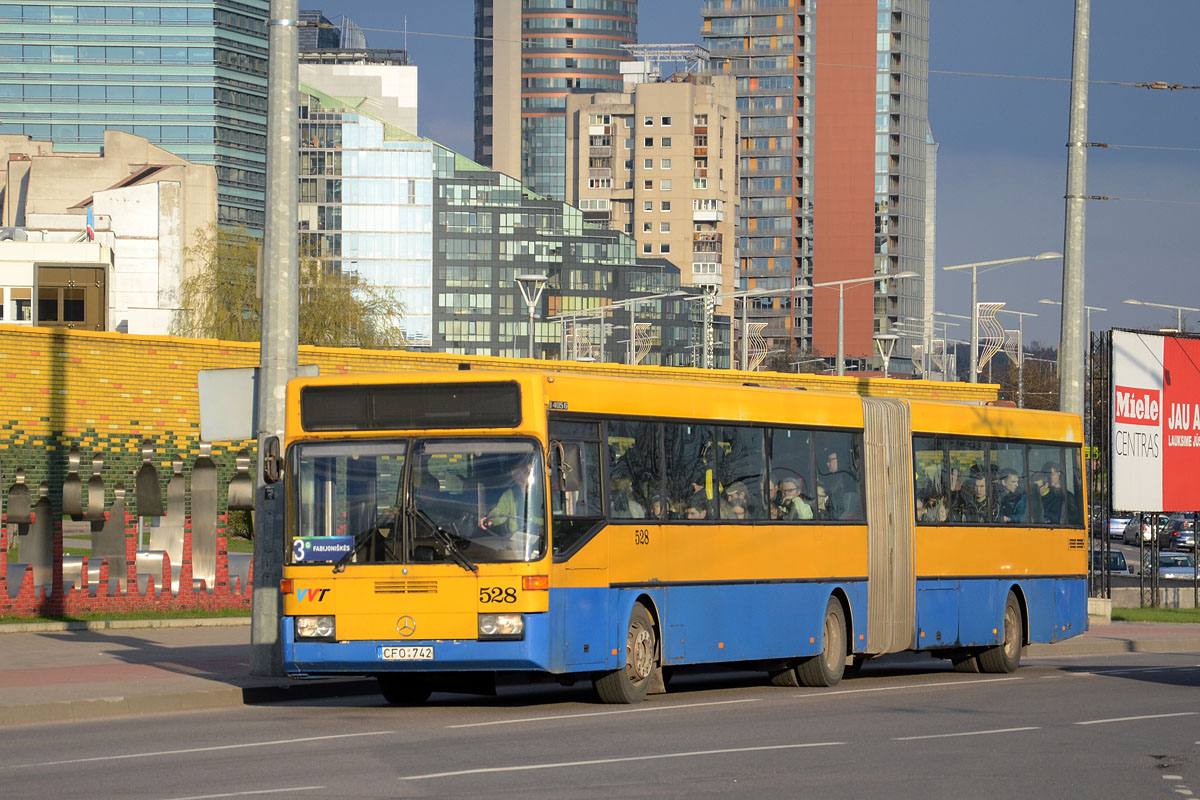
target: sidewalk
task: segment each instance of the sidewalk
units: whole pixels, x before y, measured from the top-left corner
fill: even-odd
[[[139,621],[80,624],[0,625],[0,726],[80,720],[171,711],[228,707],[242,704],[374,693],[376,682],[363,678],[294,681],[284,678],[264,678],[249,676],[249,619]],[[1200,624],[1116,623],[1095,626],[1089,633],[1052,645],[1032,645],[1025,651],[1029,657],[1110,654],[1133,652],[1200,652]]]

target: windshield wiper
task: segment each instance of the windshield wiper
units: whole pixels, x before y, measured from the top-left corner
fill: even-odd
[[[411,509],[413,514],[419,518],[434,534],[435,538],[445,546],[447,552],[457,564],[466,570],[477,573],[478,569],[477,565],[468,558],[459,548],[452,535],[438,524],[423,510],[413,505]]]
[[[334,563],[333,572],[337,573],[344,572],[347,564],[372,535],[379,531],[383,527],[382,523],[387,521],[387,516],[382,521],[356,534],[351,548]],[[397,508],[393,508],[388,516],[392,519],[394,527],[397,517]]]

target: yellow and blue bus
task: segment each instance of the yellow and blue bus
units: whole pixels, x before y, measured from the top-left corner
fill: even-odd
[[[1018,666],[1023,645],[1080,635],[1086,628],[1087,561],[1079,417],[1003,406],[618,375],[470,370],[296,379],[289,384],[284,486],[289,552],[283,571],[285,671],[292,676],[375,675],[389,703],[423,702],[434,691],[480,691],[503,672],[592,680],[602,701],[632,703],[661,690],[677,666],[722,663],[759,669],[778,685],[830,686],[871,656],[916,649],[949,659],[962,671],[1009,672]]]

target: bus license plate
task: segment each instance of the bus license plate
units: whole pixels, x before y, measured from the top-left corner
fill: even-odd
[[[434,648],[430,646],[380,646],[379,651],[379,660],[432,660],[434,656]]]

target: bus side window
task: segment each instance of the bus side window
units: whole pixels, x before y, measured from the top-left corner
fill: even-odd
[[[796,429],[772,429],[769,433],[769,479],[768,510],[771,518],[781,520],[809,520],[819,518],[816,486],[813,480],[813,461],[812,432]]]
[[[610,482],[609,509],[613,520],[662,518],[660,454],[658,444],[658,424],[627,420],[610,420],[607,424],[607,442]]]
[[[744,427],[722,427],[717,430],[718,440],[720,482],[724,495],[721,501],[721,517],[727,519],[770,519],[764,498],[765,454],[763,429]]]
[[[949,514],[948,492],[949,472],[946,467],[943,443],[937,438],[914,436],[913,442],[915,510],[917,524],[936,524],[946,522]]]
[[[817,480],[824,486],[834,510],[833,518],[843,520],[864,520],[861,479],[859,468],[861,453],[861,436],[852,433],[819,431],[816,435],[815,450],[817,454]]]
[[[983,442],[970,440],[947,440],[947,449],[949,475],[948,486],[950,509],[949,518],[950,522],[981,523],[989,522],[988,486],[985,448]]]
[[[716,455],[713,445],[713,430],[711,426],[680,423],[664,425],[664,447],[666,458],[667,498],[669,510],[679,518],[696,519],[712,519],[717,517],[716,499],[720,491],[719,478],[716,474]]]

